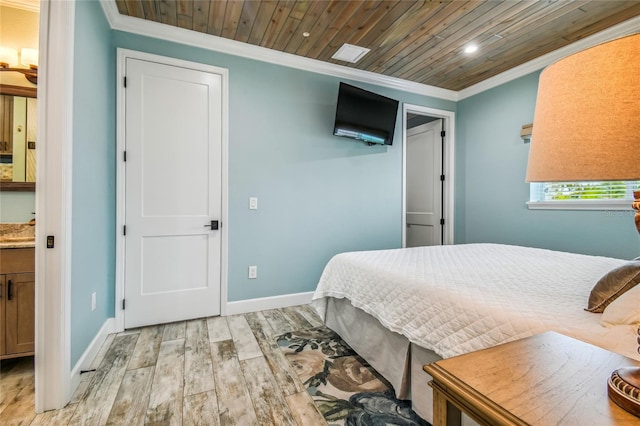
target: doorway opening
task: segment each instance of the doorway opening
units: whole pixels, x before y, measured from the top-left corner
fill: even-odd
[[[0,97],[0,232],[2,245],[0,249],[0,353],[0,423],[7,419],[14,423],[29,423],[35,416],[35,265],[36,191],[36,150],[40,149],[37,114],[39,101],[37,91],[37,73],[30,65],[38,66],[39,31],[40,19],[39,6],[23,5],[20,1],[0,5],[0,37],[7,67],[1,72]]]
[[[420,106],[404,104],[403,109],[403,166],[402,247],[408,247],[453,244],[454,142],[455,112],[440,110]]]

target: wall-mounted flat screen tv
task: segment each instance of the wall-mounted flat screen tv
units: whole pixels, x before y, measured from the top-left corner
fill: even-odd
[[[339,88],[334,129],[334,135],[360,140],[370,145],[377,144],[392,145],[398,106],[398,101],[341,82]]]

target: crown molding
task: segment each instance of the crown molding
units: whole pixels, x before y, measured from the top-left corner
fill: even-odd
[[[374,73],[303,57],[270,49],[181,28],[166,25],[155,22],[123,15],[118,12],[115,0],[100,0],[103,10],[112,29],[205,49],[288,67],[381,86],[451,101],[456,101],[458,97],[456,91],[449,90]]]
[[[40,4],[38,0],[0,0],[0,6],[7,7],[29,11],[39,13],[40,9]]]
[[[112,29],[160,39],[251,59],[308,71],[377,85],[416,94],[452,101],[462,100],[539,70],[568,55],[609,40],[638,32],[640,27],[640,16],[633,18],[504,72],[460,91],[455,91],[418,83],[308,58],[198,32],[122,15],[118,12],[115,0],[100,0],[103,10]]]
[[[638,16],[566,46],[511,69],[458,92],[458,100],[462,100],[498,86],[518,78],[540,70],[553,63],[569,55],[604,42],[617,38],[639,32],[640,28],[640,16]]]

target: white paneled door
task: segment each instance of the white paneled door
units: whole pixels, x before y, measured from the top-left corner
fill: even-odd
[[[220,314],[221,246],[220,226],[222,199],[221,147],[222,143],[222,77],[217,74],[137,59],[126,58],[125,121],[126,156],[125,171],[125,299],[124,322],[125,328],[210,316]]]
[[[440,220],[442,216],[442,187],[440,179],[442,164],[442,148],[440,132],[442,128],[442,120],[440,119],[407,130],[406,175],[406,222],[407,226],[406,235],[406,247],[442,245]]]

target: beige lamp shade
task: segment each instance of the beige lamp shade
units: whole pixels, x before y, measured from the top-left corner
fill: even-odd
[[[632,180],[640,180],[640,34],[635,34],[598,45],[565,58],[547,67],[540,77],[526,180],[530,182]]]

